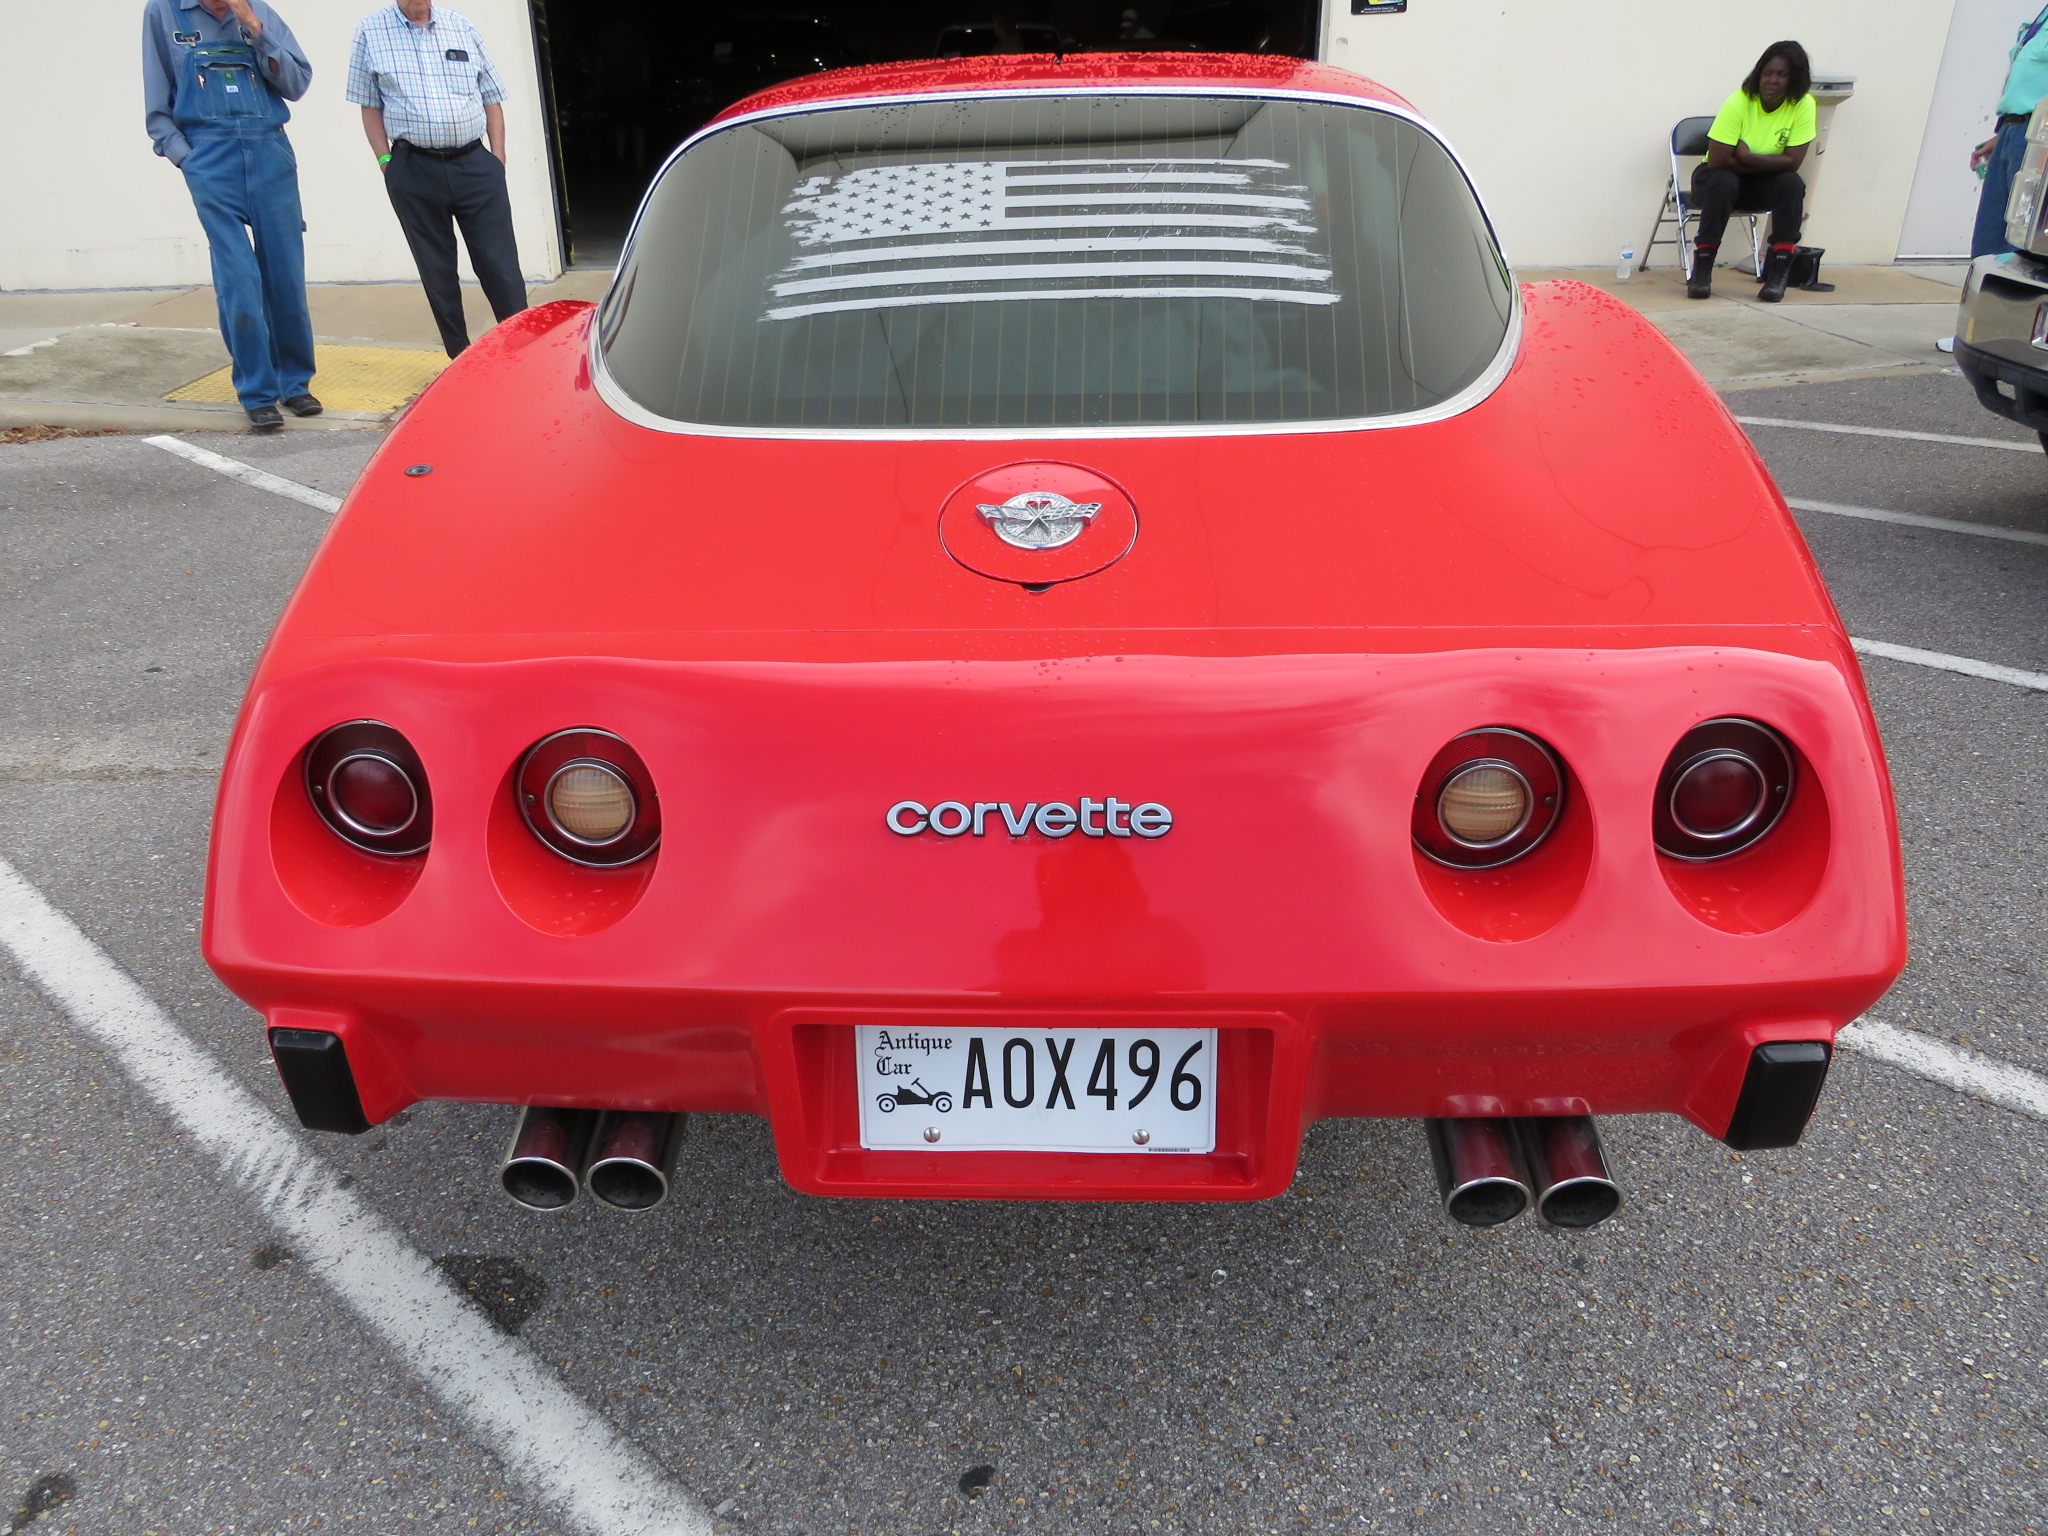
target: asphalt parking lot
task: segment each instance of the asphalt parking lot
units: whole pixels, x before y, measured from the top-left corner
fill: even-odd
[[[2048,1528],[2048,1122],[1847,1051],[1801,1149],[1739,1156],[1673,1119],[1611,1121],[1608,1140],[1629,1204],[1592,1233],[1450,1227],[1436,1211],[1422,1135],[1412,1122],[1327,1122],[1310,1134],[1294,1190],[1259,1206],[821,1203],[784,1187],[761,1123],[696,1116],[677,1200],[639,1220],[581,1205],[549,1218],[513,1208],[493,1186],[505,1111],[425,1104],[361,1139],[294,1135],[349,1199],[469,1296],[507,1351],[560,1383],[654,1471],[671,1516],[565,1507],[448,1383],[343,1301],[220,1149],[169,1119],[112,1054],[0,954],[0,1301],[0,1516],[10,1533],[502,1532],[1051,1533],[1422,1532],[2026,1533]],[[284,1115],[256,1019],[213,981],[196,948],[213,777],[248,668],[326,521],[318,511],[123,436],[0,447],[0,857],[119,966],[234,1086]],[[1993,1061],[2048,1074],[2047,691],[1873,655],[1865,667],[1896,780],[1908,869],[1913,961],[1875,1017]],[[1925,652],[2048,674],[2048,544],[1821,511],[1799,515],[1853,635]],[[1750,431],[1791,499],[2048,534],[2048,456],[1977,445],[1755,425]],[[1924,375],[1729,394],[1738,416],[2033,443],[1977,407],[1959,377]],[[189,440],[338,496],[376,445],[368,432]]]

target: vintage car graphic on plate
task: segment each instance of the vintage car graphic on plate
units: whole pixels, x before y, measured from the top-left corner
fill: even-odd
[[[211,855],[205,951],[224,982],[262,1014],[286,1091],[305,1125],[355,1132],[429,1099],[507,1105],[503,1187],[524,1205],[651,1209],[668,1192],[690,1113],[765,1116],[788,1182],[816,1195],[1191,1200],[1267,1198],[1287,1188],[1310,1127],[1343,1116],[1423,1121],[1452,1217],[1590,1226],[1621,1201],[1594,1117],[1672,1113],[1738,1148],[1795,1144],[1822,1089],[1836,1030],[1884,992],[1903,962],[1900,868],[1886,772],[1850,645],[1778,492],[1719,401],[1654,327],[1587,286],[1512,281],[1468,174],[1434,129],[1387,89],[1296,60],[1152,53],[889,66],[797,80],[740,103],[681,146],[655,176],[604,301],[542,305],[503,324],[451,366],[392,430],[321,545],[254,676],[224,771]]]

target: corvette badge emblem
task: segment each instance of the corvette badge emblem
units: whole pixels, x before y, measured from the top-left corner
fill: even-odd
[[[999,504],[977,504],[977,510],[1001,540],[1017,548],[1035,550],[1055,549],[1072,542],[1103,510],[1100,502],[1078,503],[1056,492],[1022,492]]]

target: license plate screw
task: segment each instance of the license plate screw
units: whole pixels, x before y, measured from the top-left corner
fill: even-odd
[[[1149,1130],[1139,1129],[1132,1133],[1132,1141],[1141,1146],[1149,1143],[1151,1136]]]
[[[937,1126],[924,1128],[923,1137],[929,1143],[937,1143],[941,1138],[941,1131]]]

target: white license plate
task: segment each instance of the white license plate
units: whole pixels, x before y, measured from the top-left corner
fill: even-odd
[[[855,1031],[862,1148],[872,1150],[1064,1151],[1114,1153],[1209,1153],[1215,1148],[1215,1029],[964,1029],[948,1026],[856,1026]]]

